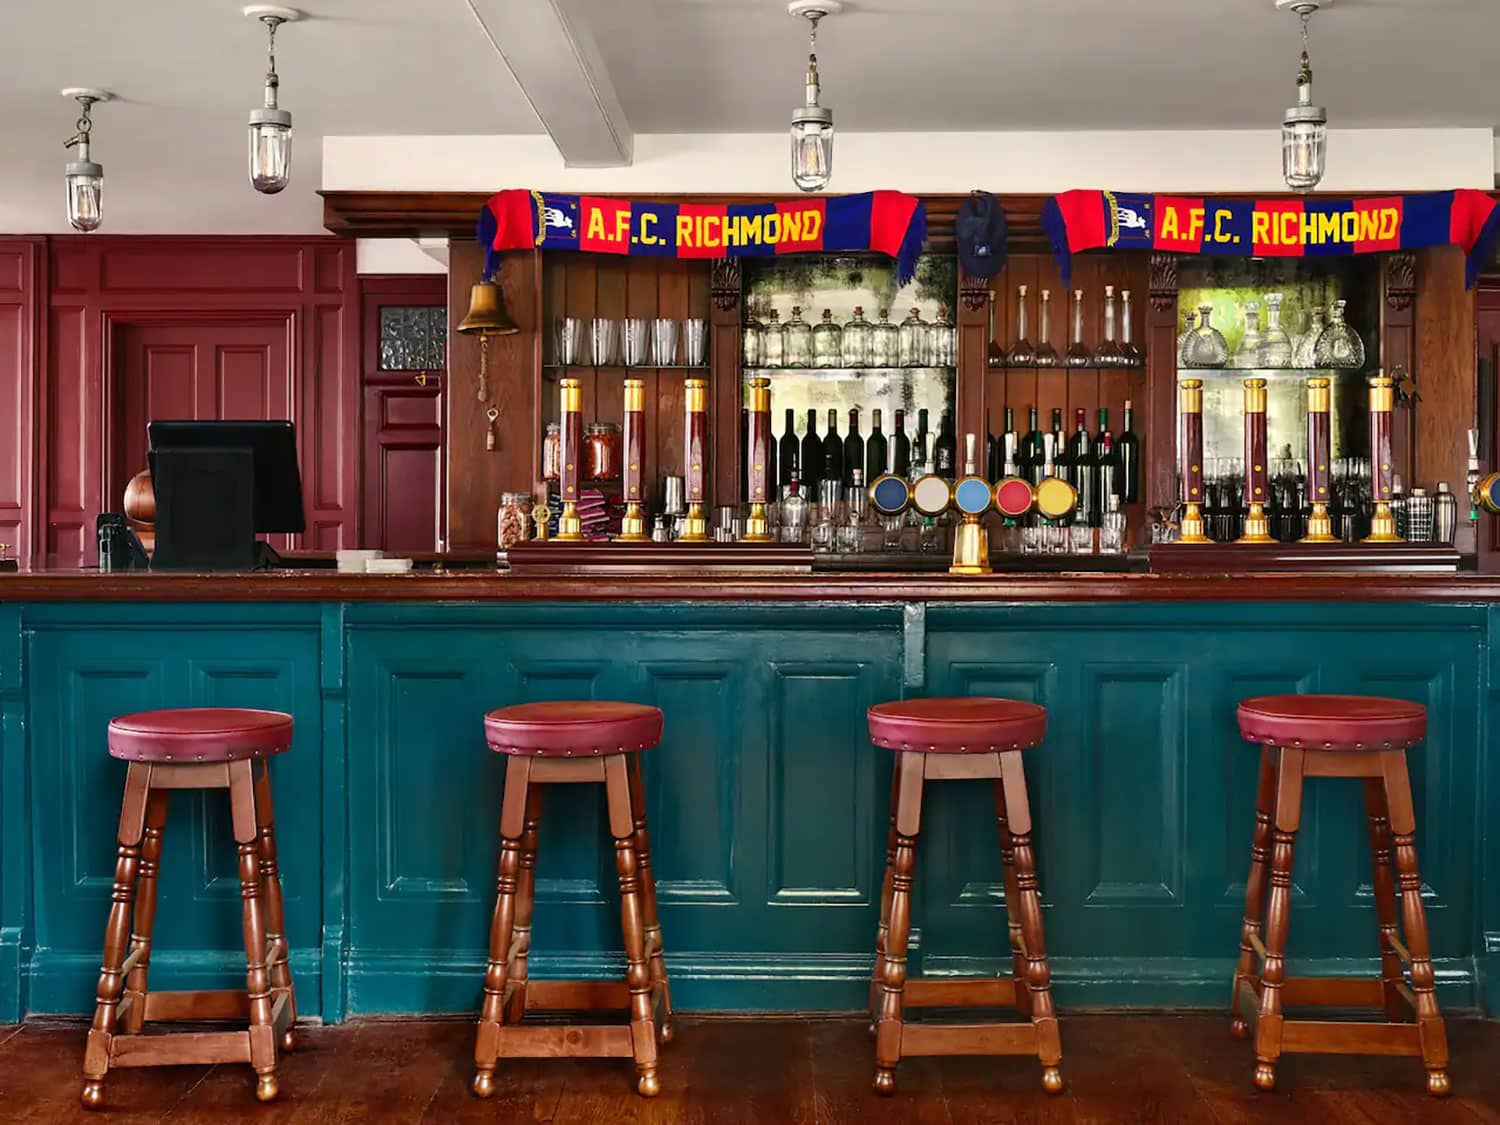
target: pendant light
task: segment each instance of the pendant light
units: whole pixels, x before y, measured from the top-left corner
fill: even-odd
[[[92,105],[112,99],[111,93],[99,89],[70,87],[62,90],[63,96],[78,101],[82,112],[77,121],[75,134],[65,142],[65,147],[76,147],[76,158],[65,165],[65,177],[68,221],[74,229],[86,233],[97,229],[102,220],[102,193],[103,167],[92,160],[90,148],[92,123],[91,116]]]
[[[811,26],[805,104],[794,110],[790,132],[792,176],[797,187],[804,191],[817,191],[827,187],[831,174],[834,128],[832,111],[819,104],[820,88],[816,54],[816,36],[819,20],[842,10],[842,3],[837,0],[792,0],[788,5],[789,14],[807,19]]]
[[[302,14],[294,9],[272,5],[251,5],[243,8],[243,14],[264,24],[268,33],[268,69],[265,79],[263,106],[251,111],[249,118],[249,172],[251,181],[256,190],[270,195],[284,190],[289,180],[292,133],[292,115],[278,106],[279,79],[275,68],[275,38],[278,27],[283,23],[296,21]]]
[[[1303,48],[1298,79],[1298,103],[1285,111],[1282,132],[1283,173],[1286,185],[1294,191],[1308,192],[1314,189],[1323,178],[1326,166],[1327,110],[1312,103],[1312,74],[1308,49],[1309,23],[1312,14],[1333,0],[1276,0],[1277,8],[1295,11],[1300,16]]]

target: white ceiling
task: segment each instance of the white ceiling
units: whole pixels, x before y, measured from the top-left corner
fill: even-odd
[[[239,0],[0,0],[0,116],[0,232],[63,230],[61,173],[75,112],[56,92],[66,85],[103,85],[121,98],[96,110],[95,157],[106,167],[105,229],[114,232],[303,232],[320,230],[320,148],[323,135],[535,134],[544,129],[506,61],[530,84],[554,68],[533,53],[557,50],[557,28],[531,42],[496,14],[517,0],[475,0],[496,40],[488,38],[468,0],[299,0],[310,16],[278,35],[283,106],[294,112],[297,130],[292,187],[278,197],[258,197],[245,183],[245,116],[259,100],[264,61],[264,32],[241,15]],[[825,96],[842,130],[870,132],[921,130],[1232,129],[1274,126],[1293,92],[1298,20],[1264,0],[849,0],[846,13],[825,22],[819,41]],[[586,41],[593,70],[567,116],[619,113],[601,126],[626,134],[782,131],[799,96],[805,33],[779,0],[547,0],[562,26]],[[1316,88],[1337,127],[1500,125],[1500,82],[1494,79],[1494,44],[1500,41],[1500,0],[1339,0],[1312,24]],[[552,122],[562,93],[532,87],[533,99]]]

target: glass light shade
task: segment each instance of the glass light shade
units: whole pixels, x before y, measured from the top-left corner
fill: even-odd
[[[827,187],[831,174],[834,129],[831,121],[795,120],[790,131],[792,176],[797,187],[804,191],[816,191]]]
[[[70,168],[65,177],[68,219],[72,227],[81,232],[90,232],[98,228],[102,220],[102,169],[97,165],[89,165],[90,170],[76,171]]]
[[[289,181],[292,134],[291,123],[252,121],[249,127],[249,170],[252,183],[256,190],[268,194],[274,194],[284,189]]]
[[[1326,121],[1288,121],[1283,125],[1282,138],[1284,179],[1288,187],[1295,191],[1312,191],[1321,181],[1325,173],[1327,130]]]

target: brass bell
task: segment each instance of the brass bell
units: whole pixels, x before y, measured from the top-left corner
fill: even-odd
[[[471,287],[471,301],[468,313],[457,327],[457,331],[464,334],[511,335],[519,332],[519,328],[511,318],[505,308],[500,287],[492,281],[481,281]]]

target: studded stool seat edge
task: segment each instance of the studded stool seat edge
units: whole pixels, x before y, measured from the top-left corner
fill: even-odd
[[[1410,701],[1378,697],[1329,694],[1288,694],[1250,698],[1241,702],[1237,710],[1238,725],[1245,740],[1266,745],[1325,750],[1380,750],[1409,749],[1423,741],[1426,731],[1426,708]]]
[[[267,757],[285,752],[291,745],[294,721],[290,715],[274,711],[238,708],[185,708],[140,712],[116,717],[108,724],[108,748],[110,756],[124,760],[160,763],[177,762],[224,762]]]
[[[1047,714],[1044,707],[1029,702],[988,697],[937,697],[887,702],[871,707],[867,713],[870,737],[873,744],[890,750],[932,753],[985,753],[1029,749],[1040,745],[1046,736]]]
[[[496,752],[526,756],[578,757],[637,752],[658,746],[663,730],[662,710],[648,705],[611,701],[529,702],[496,709],[484,716],[487,744]]]

